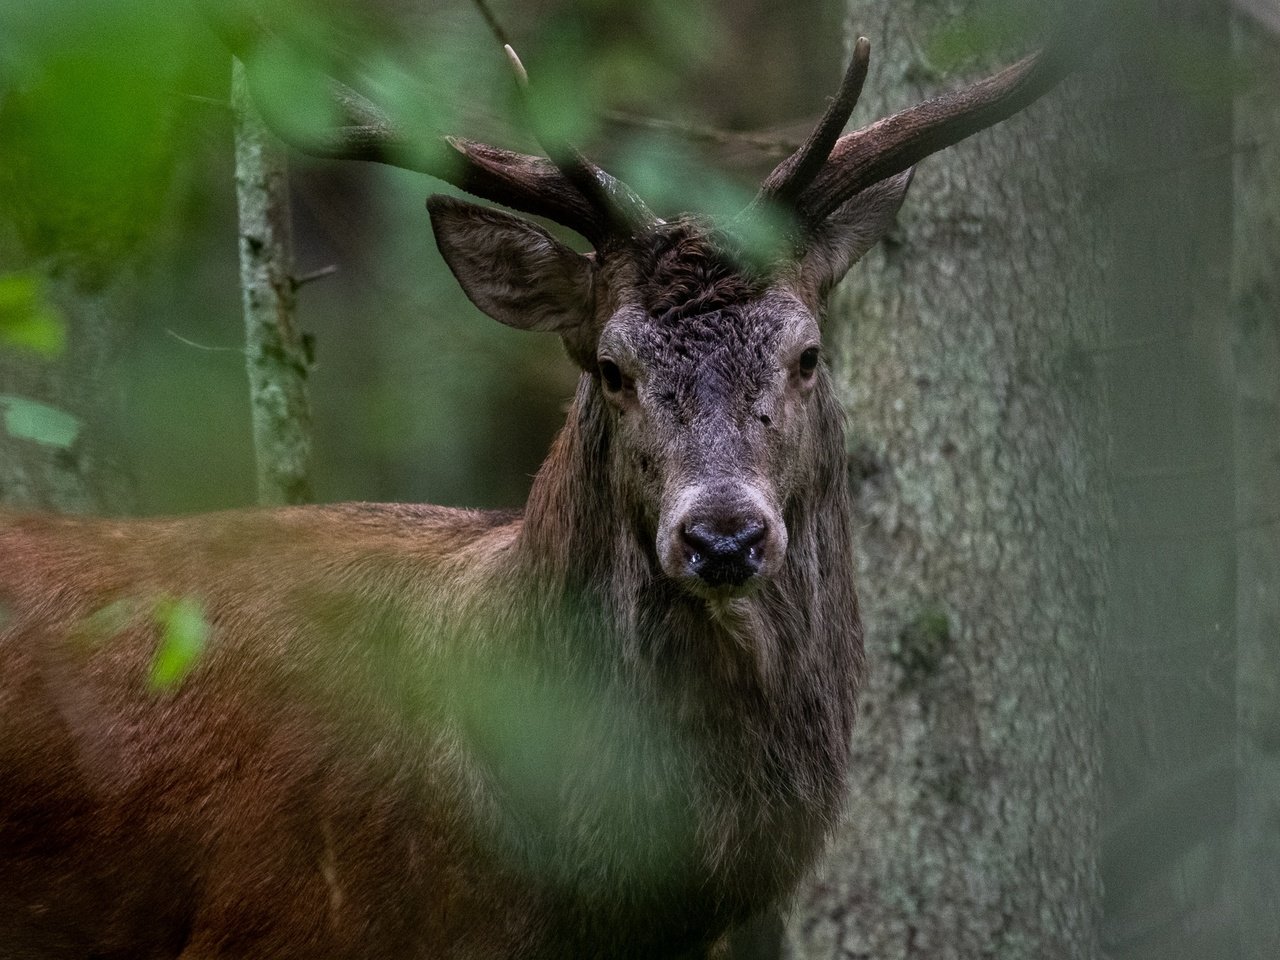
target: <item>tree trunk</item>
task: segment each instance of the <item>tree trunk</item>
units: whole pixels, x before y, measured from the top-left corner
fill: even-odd
[[[1280,80],[1280,39],[1247,20],[1237,24],[1236,49],[1247,79],[1235,100],[1236,149],[1233,300],[1235,316],[1236,424],[1238,604],[1237,714],[1239,719],[1238,850],[1235,891],[1243,960],[1269,960],[1280,954],[1280,801]]]
[[[861,530],[856,546],[871,673],[856,731],[849,811],[825,866],[799,899],[788,929],[793,958],[1082,959],[1095,955],[1097,907],[1098,707],[1103,525],[1098,471],[1099,384],[1093,366],[1100,330],[1098,239],[1081,211],[1090,159],[1071,92],[1064,89],[1014,119],[922,163],[895,235],[858,265],[833,302],[826,333],[850,409],[850,473]],[[959,74],[940,76],[929,60],[932,40],[973,4],[850,0],[849,35],[868,34],[874,44],[863,121],[939,93],[1010,59],[1018,51],[981,54]]]
[[[1106,353],[1112,493],[1117,521],[1108,598],[1110,633],[1104,662],[1106,830],[1104,834],[1105,948],[1117,960],[1164,960],[1238,956],[1228,871],[1235,814],[1235,537],[1230,336],[1228,306],[1231,253],[1231,168],[1230,39],[1226,5],[1220,0],[1157,0],[1136,5],[1115,39],[1126,71],[1115,114],[1116,168],[1102,195],[1116,226],[1118,256],[1112,327]]]
[[[33,284],[45,310],[65,323],[65,346],[55,355],[18,350],[0,343],[0,503],[13,507],[69,513],[122,513],[131,502],[131,485],[119,455],[120,399],[112,367],[134,282],[133,271],[121,267],[109,277],[87,277],[76,268],[46,257],[35,262],[19,255],[11,262],[28,264],[18,275]]]
[[[310,401],[307,385],[310,363],[306,342],[298,330],[295,315],[298,282],[294,274],[286,152],[284,147],[267,128],[253,103],[243,64],[233,61],[232,101],[236,116],[235,144],[241,278],[246,337],[246,359],[252,415],[259,504],[272,505],[305,503],[313,499],[310,478],[312,442]]]

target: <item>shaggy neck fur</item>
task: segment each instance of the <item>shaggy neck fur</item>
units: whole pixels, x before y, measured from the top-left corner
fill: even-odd
[[[527,663],[541,679],[536,697],[548,697],[556,741],[536,762],[547,782],[544,808],[522,815],[537,823],[518,842],[536,865],[588,903],[594,890],[611,891],[590,907],[592,928],[605,929],[620,910],[664,900],[672,928],[654,937],[671,943],[717,914],[733,919],[757,910],[791,886],[810,862],[839,810],[862,656],[861,633],[854,590],[840,415],[826,383],[815,398],[826,426],[815,488],[794,499],[785,510],[791,543],[782,573],[751,596],[718,605],[687,595],[660,572],[639,505],[627,503],[623,478],[611,475],[609,413],[592,377],[584,374],[567,424],[535,481],[514,555],[535,621],[528,630]]]

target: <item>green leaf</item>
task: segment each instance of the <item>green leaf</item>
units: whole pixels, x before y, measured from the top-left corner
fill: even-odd
[[[0,407],[4,412],[4,428],[14,438],[31,440],[44,445],[67,449],[74,443],[80,431],[81,423],[76,417],[62,410],[25,398],[8,395],[0,395]]]
[[[65,348],[66,322],[43,297],[39,279],[36,275],[28,273],[0,274],[0,344],[27,349],[49,358],[57,357]]]
[[[372,57],[362,73],[363,89],[388,113],[406,141],[404,148],[407,161],[435,167],[461,161],[460,155],[450,148],[440,132],[464,129],[465,120],[460,118],[454,98],[464,103],[468,89],[474,95],[481,82],[476,73],[475,59],[442,63],[436,50],[429,47],[418,51],[413,72],[392,58],[384,55]]]
[[[212,629],[204,615],[202,604],[196,598],[186,597],[177,599],[163,599],[156,604],[154,615],[156,623],[160,630],[160,641],[152,661],[149,680],[150,689],[156,693],[172,692],[182,683],[194,668],[203,653]]]
[[[4,89],[4,133],[0,138],[0,205],[5,219],[12,221],[28,253],[39,258],[57,254],[59,262],[89,269],[93,282],[136,245],[154,240],[162,220],[171,215],[169,179],[176,153],[195,138],[202,124],[186,123],[180,94],[204,86],[196,72],[211,73],[209,29],[185,5],[149,0],[43,0],[38,3],[7,3],[1,19],[11,58],[0,65],[0,84]]]
[[[329,96],[323,72],[324,66],[294,47],[282,42],[265,44],[252,65],[253,87],[259,109],[270,122],[282,131],[287,141],[313,142],[318,145],[325,143],[338,122],[337,112]]]
[[[690,154],[659,139],[639,136],[628,143],[619,161],[619,171],[623,179],[659,209],[695,211],[726,227],[730,226],[741,251],[749,258],[766,262],[785,250],[793,225],[782,211],[765,207],[754,211],[751,217],[739,217],[752,201],[754,194]]]

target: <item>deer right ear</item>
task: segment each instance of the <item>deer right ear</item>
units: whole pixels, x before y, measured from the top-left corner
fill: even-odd
[[[427,200],[435,237],[442,256],[470,300],[484,313],[504,324],[518,329],[557,332],[572,341],[592,323],[593,261],[567,247],[538,226],[526,220],[488,208],[436,194]]]
[[[843,204],[817,226],[800,261],[801,283],[811,297],[820,302],[826,294],[865,253],[890,230],[912,180],[914,167],[864,189]]]

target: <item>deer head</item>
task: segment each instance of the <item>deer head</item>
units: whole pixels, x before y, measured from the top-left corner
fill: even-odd
[[[840,437],[839,413],[822,355],[822,306],[826,293],[889,228],[911,182],[915,162],[1021,109],[1056,83],[1066,68],[1064,56],[1032,55],[989,79],[841,136],[867,75],[870,42],[861,38],[836,98],[806,142],[767,177],[757,197],[735,222],[716,225],[696,216],[659,220],[632,191],[568,147],[544,142],[550,161],[449,137],[460,163],[453,170],[416,162],[390,121],[361,96],[335,82],[335,100],[350,122],[326,141],[298,144],[310,154],[381,161],[433,172],[476,196],[561,223],[588,238],[595,250],[580,255],[530,220],[440,195],[428,201],[435,236],[444,258],[470,299],[485,313],[512,328],[557,333],[589,384],[589,404],[607,418],[614,504],[629,517],[662,572],[696,596],[716,601],[747,593],[781,569],[788,547],[788,510],[798,492],[812,488],[826,437]],[[792,225],[769,256],[747,251],[737,238],[742,221],[768,212]],[[506,48],[522,81],[528,81],[514,53]]]

